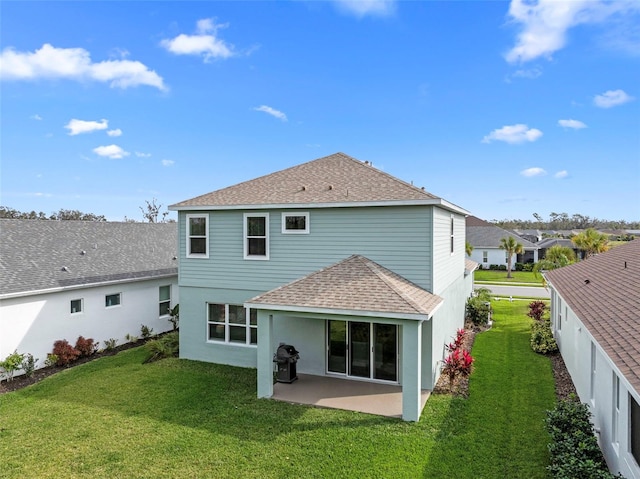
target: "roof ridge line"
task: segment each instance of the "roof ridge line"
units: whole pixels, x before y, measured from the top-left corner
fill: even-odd
[[[368,258],[358,255],[359,257],[365,260],[364,263],[367,268],[371,271],[389,287],[399,296],[409,304],[417,313],[421,313],[421,309],[417,302],[400,290],[392,283],[385,276],[378,268],[382,268],[392,274],[416,287],[426,291],[426,290],[405,278],[399,275]]]

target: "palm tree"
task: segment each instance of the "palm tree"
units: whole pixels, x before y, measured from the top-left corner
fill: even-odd
[[[587,230],[572,237],[571,239],[576,247],[585,252],[585,259],[593,255],[607,251],[609,249],[608,242],[608,236],[592,228],[588,228]]]
[[[465,243],[465,251],[467,256],[471,256],[472,253],[474,248],[473,247],[467,240]]]
[[[512,258],[513,255],[522,253],[523,249],[523,245],[517,241],[514,237],[510,236],[500,239],[500,249],[505,249],[507,256],[507,278],[512,278],[511,274]]]
[[[534,275],[537,277],[540,271],[556,269],[576,262],[576,256],[574,250],[569,247],[559,245],[555,245],[550,248],[547,251],[544,258],[536,263],[533,268]]]

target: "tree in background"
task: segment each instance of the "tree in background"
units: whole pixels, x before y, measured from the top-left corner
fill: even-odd
[[[153,198],[151,202],[145,199],[146,207],[139,207],[142,212],[144,219],[150,223],[167,222],[166,218],[170,213],[167,211],[161,213],[160,210],[163,205],[156,203],[156,198]]]
[[[608,242],[608,236],[592,228],[588,228],[587,230],[572,237],[571,239],[575,246],[585,253],[585,259],[593,255],[607,251],[609,249]]]
[[[469,242],[470,241],[466,241],[465,244],[465,251],[467,256],[471,256],[472,253],[474,248],[473,247]]]
[[[78,210],[71,210],[61,209],[57,212],[47,215],[43,212],[36,213],[35,211],[27,212],[22,212],[12,208],[3,206],[0,206],[0,218],[19,219],[57,220],[58,221],[68,220],[85,221],[106,221],[106,218],[102,215],[96,215],[92,213],[85,213]]]
[[[507,278],[511,278],[512,258],[514,254],[521,254],[523,251],[523,245],[517,241],[513,236],[509,236],[500,239],[500,249],[506,250],[507,258]]]
[[[576,262],[576,256],[574,250],[570,247],[558,245],[555,245],[550,248],[547,251],[544,258],[536,263],[533,268],[534,274],[537,278],[540,271],[547,271],[559,268]]]

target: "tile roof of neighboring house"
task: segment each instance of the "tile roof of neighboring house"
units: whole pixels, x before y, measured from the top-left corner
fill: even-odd
[[[635,240],[574,264],[545,273],[545,277],[550,284],[561,296],[635,389],[640,393],[640,240]]]
[[[131,223],[37,220],[0,219],[0,296],[11,295],[115,281],[123,281],[139,278],[177,275],[177,223]]]
[[[527,240],[517,235],[485,221],[469,215],[466,219],[466,241],[470,243],[475,249],[484,248],[499,248],[501,243],[500,240],[508,236],[513,238],[517,241],[522,244],[525,250],[529,250],[538,249],[538,245]]]
[[[367,258],[359,255],[354,255],[349,258],[249,300],[248,303],[257,307],[268,305],[277,308],[289,309],[350,311],[355,313],[393,317],[423,317],[432,315],[444,299],[432,294],[404,278]]]
[[[438,197],[375,168],[370,164],[362,162],[342,153],[337,153],[209,193],[170,206],[170,209],[182,210],[197,209],[214,209],[238,207],[259,207],[279,205],[351,205],[365,203],[409,202],[413,204],[441,204],[466,214],[466,211],[445,201]]]
[[[576,247],[570,239],[562,238],[545,238],[536,244],[541,248],[549,248],[553,246],[560,245],[558,246],[568,247],[572,249],[576,249]]]

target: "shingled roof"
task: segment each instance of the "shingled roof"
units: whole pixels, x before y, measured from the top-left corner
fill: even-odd
[[[473,216],[466,217],[466,241],[470,243],[475,249],[486,248],[499,248],[501,244],[501,239],[507,237],[512,237],[518,242],[522,244],[525,250],[532,250],[539,249],[539,246],[517,235],[497,226]]]
[[[640,393],[640,240],[635,240],[574,264],[545,273],[545,278],[567,303],[595,339],[635,389]]]
[[[362,162],[342,153],[337,153],[264,176],[187,200],[170,206],[171,210],[213,209],[286,206],[303,205],[327,206],[398,202],[417,204],[439,204],[466,214],[466,211],[436,196],[377,169],[367,162]]]
[[[362,315],[392,317],[407,319],[428,319],[442,302],[442,298],[431,293],[369,259],[359,255],[354,255],[337,263],[247,301],[252,307],[270,309],[320,311],[358,314]]]
[[[86,286],[108,282],[177,275],[177,223],[129,223],[72,221],[0,219],[0,297],[16,296],[66,288]]]

